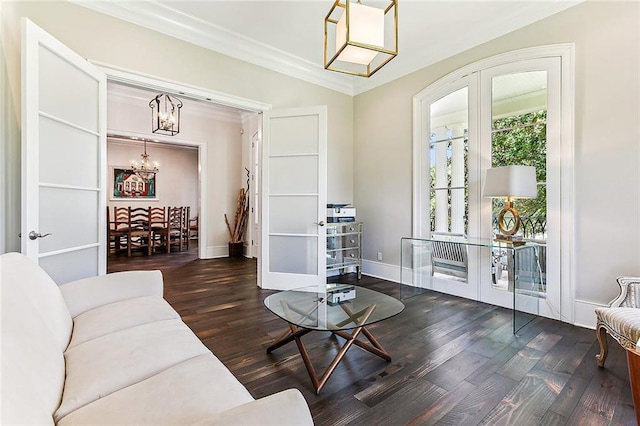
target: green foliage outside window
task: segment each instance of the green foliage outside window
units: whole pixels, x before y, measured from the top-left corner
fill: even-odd
[[[535,167],[538,184],[538,197],[534,199],[515,199],[515,206],[518,211],[523,222],[522,230],[527,238],[546,234],[546,110],[493,120],[492,151],[492,167],[497,167],[511,165],[526,165]],[[435,230],[435,165],[431,164],[430,172],[431,178],[430,198],[431,230]],[[464,155],[465,171],[464,187],[465,197],[465,234],[468,223],[468,145],[465,139]],[[495,219],[503,206],[504,200],[493,199],[493,215]],[[447,187],[451,187],[451,156],[447,155]],[[447,202],[450,223],[451,213],[451,189],[447,189]]]
[[[520,165],[535,166],[538,184],[538,197],[534,199],[515,199],[515,207],[523,219],[528,218],[540,222],[546,222],[546,110],[497,119],[493,122],[492,151],[492,167],[497,167],[511,165]],[[498,214],[503,204],[495,199],[493,209],[494,216]]]

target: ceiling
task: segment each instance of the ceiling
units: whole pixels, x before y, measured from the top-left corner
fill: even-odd
[[[456,0],[398,0],[399,55],[369,79],[323,70],[323,20],[333,4],[333,0],[250,1],[246,0],[180,1],[142,1],[138,0],[100,1],[73,0],[78,4],[224,54],[350,95],[356,95],[476,46],[578,4],[583,0],[512,0],[508,1]],[[388,1],[363,0],[364,4],[375,6],[387,5]]]

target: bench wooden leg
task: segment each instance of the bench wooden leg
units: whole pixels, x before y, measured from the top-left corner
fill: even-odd
[[[640,424],[640,354],[631,350],[627,350],[627,356],[630,382],[634,404],[635,413],[636,415],[637,423]]]
[[[604,364],[607,357],[608,351],[607,332],[604,326],[598,321],[596,328],[596,334],[600,347],[600,353],[596,357],[597,363],[599,367],[604,367]]]

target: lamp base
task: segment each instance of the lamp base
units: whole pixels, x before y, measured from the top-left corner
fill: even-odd
[[[509,245],[518,246],[523,245],[527,242],[523,240],[521,236],[517,236],[507,235],[497,234],[494,239],[494,241],[502,243],[511,244]]]

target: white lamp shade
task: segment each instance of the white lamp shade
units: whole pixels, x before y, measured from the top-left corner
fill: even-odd
[[[346,43],[351,42],[366,44],[382,48],[384,47],[384,10],[351,2],[349,5],[349,20],[348,24],[349,36],[347,40],[347,25],[346,12],[342,14],[337,24],[336,33],[336,51],[339,51]],[[338,60],[365,65],[369,64],[376,56],[378,52],[355,46],[347,45],[337,58]]]
[[[534,166],[511,165],[502,167],[487,169],[482,192],[482,197],[487,197],[504,198],[508,197],[515,198],[536,198],[538,195],[537,190],[536,171]]]

